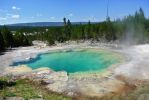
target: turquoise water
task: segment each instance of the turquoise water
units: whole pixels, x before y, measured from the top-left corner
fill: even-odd
[[[119,61],[116,59],[114,59],[112,53],[107,52],[103,51],[91,50],[84,50],[82,51],[75,51],[63,52],[65,51],[53,52],[44,54],[40,54],[36,59],[33,59],[29,61],[20,62],[16,62],[12,65],[28,64],[27,65],[34,69],[42,67],[48,67],[56,71],[60,71],[64,70],[68,72],[69,73],[80,72],[95,71],[99,71],[104,69],[108,67],[113,64],[115,64]]]

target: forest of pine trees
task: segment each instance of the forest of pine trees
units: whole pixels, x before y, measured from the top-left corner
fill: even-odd
[[[140,8],[134,15],[130,15],[125,17],[122,19],[118,19],[114,21],[111,21],[109,17],[106,21],[105,21],[97,23],[91,23],[89,20],[88,24],[84,24],[86,25],[80,23],[79,25],[72,25],[72,24],[69,19],[63,18],[64,26],[50,27],[23,27],[15,30],[15,33],[11,32],[12,30],[13,29],[6,27],[8,26],[3,26],[0,31],[0,50],[5,50],[3,49],[8,48],[22,46],[27,46],[32,44],[30,43],[34,40],[39,40],[46,41],[50,44],[48,45],[52,45],[56,42],[54,41],[63,42],[70,40],[90,40],[103,42],[100,40],[103,40],[107,42],[118,40],[121,42],[126,41],[132,43],[138,44],[143,43],[148,43],[149,41],[149,19],[146,18],[144,13],[142,9]]]
[[[19,32],[21,33],[17,32],[14,34],[5,26],[4,25],[0,32],[0,51],[2,51],[6,49],[7,48],[9,48],[21,46],[26,46],[30,45],[26,36],[24,35],[22,34],[24,33]]]

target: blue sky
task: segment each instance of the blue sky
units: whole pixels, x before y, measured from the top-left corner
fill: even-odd
[[[34,22],[57,22],[62,21],[63,17],[69,18],[70,20],[74,22],[79,21],[89,21],[87,20],[96,21],[101,21],[105,20],[106,16],[106,10],[107,0],[0,0],[0,24],[10,24],[15,23]],[[132,14],[141,7],[142,7],[145,13],[146,17],[149,17],[149,0],[108,0],[110,1],[109,10],[109,15],[111,18],[112,19],[121,18],[129,14]]]

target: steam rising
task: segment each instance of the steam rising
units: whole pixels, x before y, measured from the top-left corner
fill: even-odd
[[[134,15],[130,15],[124,18],[121,22],[124,29],[123,31],[124,31],[122,38],[122,43],[126,45],[131,45],[142,44],[146,42],[147,41],[149,40],[144,38],[146,37],[145,33],[147,32],[147,29],[145,27],[146,23],[144,22],[148,21],[144,14],[143,10],[141,7],[138,12],[137,10],[136,13]]]
[[[143,45],[132,46],[128,48],[124,48],[123,50],[124,54],[125,52],[127,56],[128,54],[130,59],[129,60],[129,61],[119,67],[115,70],[116,74],[120,74],[130,77],[134,79],[149,79],[149,45],[147,44]]]

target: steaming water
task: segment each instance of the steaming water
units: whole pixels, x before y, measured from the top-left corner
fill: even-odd
[[[76,51],[72,51],[66,52],[62,51],[49,53],[39,55],[37,58],[26,62],[17,62],[12,65],[27,64],[29,66],[34,69],[42,67],[48,67],[56,71],[59,71],[64,70],[68,72],[68,73],[81,72],[96,71],[100,71],[110,66],[119,62],[119,58],[112,52],[107,51],[103,50],[96,50],[84,49],[86,50]]]
[[[123,49],[123,51],[127,56],[128,54],[130,58],[129,61],[128,61],[124,64],[118,67],[117,68],[115,71],[116,74],[122,74],[129,77],[137,79],[149,79],[149,45],[147,44],[145,45],[140,45],[129,47]]]

